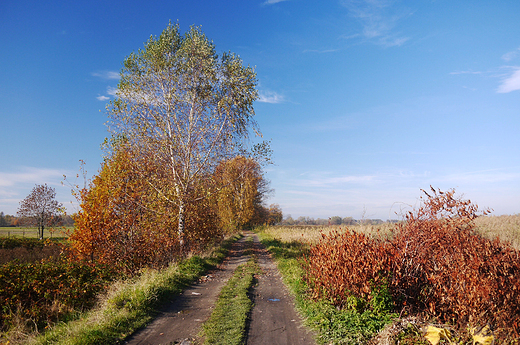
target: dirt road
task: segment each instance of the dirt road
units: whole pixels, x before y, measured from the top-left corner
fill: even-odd
[[[248,331],[247,342],[248,345],[277,345],[294,344],[309,345],[314,344],[313,335],[302,326],[302,321],[295,310],[293,298],[289,293],[282,281],[281,275],[264,246],[260,243],[256,234],[250,234],[253,236],[255,252],[258,258],[258,262],[263,272],[258,278],[258,282],[253,291],[253,298],[254,306],[251,316],[251,320]]]
[[[129,345],[190,344],[196,344],[200,342],[197,336],[201,329],[202,324],[209,318],[220,291],[237,267],[241,264],[247,262],[250,257],[244,254],[245,244],[248,237],[253,237],[253,247],[263,273],[257,276],[257,283],[252,292],[254,305],[247,333],[247,344],[251,345],[314,344],[313,336],[301,326],[301,320],[295,311],[293,300],[281,280],[281,276],[266,250],[259,241],[257,235],[251,232],[246,232],[244,237],[234,244],[227,259],[216,269],[210,272],[197,283],[192,285],[160,310],[158,317],[147,326],[134,334],[124,342]]]

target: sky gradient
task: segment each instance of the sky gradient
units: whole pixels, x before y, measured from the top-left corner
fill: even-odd
[[[423,188],[454,189],[482,207],[493,208],[496,215],[520,213],[520,3],[516,1],[307,1],[303,0],[171,1],[167,2],[129,1],[0,1],[0,212],[16,214],[19,201],[27,196],[35,184],[47,183],[57,189],[58,199],[72,212],[76,211],[69,187],[60,185],[64,174],[73,184],[82,159],[90,176],[97,173],[102,161],[101,143],[107,135],[105,103],[113,98],[122,61],[153,35],[158,37],[169,21],[179,24],[182,32],[196,24],[213,41],[218,53],[229,51],[239,54],[245,64],[256,68],[260,98],[255,104],[256,118],[265,139],[271,141],[275,163],[264,170],[275,192],[267,203],[279,203],[285,216],[340,217],[396,219],[400,213],[416,206]]]

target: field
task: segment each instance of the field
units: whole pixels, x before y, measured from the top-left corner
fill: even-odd
[[[38,238],[38,229],[34,227],[0,227],[0,237],[5,237],[28,238]],[[44,230],[44,239],[49,238],[64,237],[68,237],[67,232],[70,228],[57,227],[53,229],[52,228],[48,228]]]

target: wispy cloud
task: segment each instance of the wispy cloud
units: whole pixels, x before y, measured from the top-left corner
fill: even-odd
[[[259,91],[259,97],[258,101],[263,103],[267,103],[276,104],[285,102],[285,97],[275,92],[269,91]]]
[[[342,0],[341,4],[348,9],[351,16],[357,19],[362,24],[362,30],[360,34],[351,35],[347,38],[352,38],[361,36],[370,41],[386,47],[401,46],[411,38],[403,35],[399,32],[395,31],[396,26],[401,19],[410,15],[409,11],[400,13],[392,6],[394,2],[386,0]]]
[[[469,74],[482,74],[482,72],[478,71],[458,71],[454,72],[450,72],[450,75],[454,75]]]
[[[497,90],[497,93],[508,93],[513,91],[520,90],[520,67],[513,67],[515,70],[510,75],[503,79]]]
[[[270,5],[286,1],[289,1],[287,0],[267,0],[262,4],[265,5]]]
[[[107,87],[107,93],[112,96],[116,96],[117,95],[117,91],[118,89],[114,87],[109,87],[111,86]]]
[[[464,184],[481,185],[493,183],[507,182],[511,183],[520,181],[520,174],[515,172],[507,171],[500,169],[492,169],[490,170],[485,170],[459,173],[446,175],[439,178],[439,181],[446,182],[461,184],[464,183]]]
[[[516,58],[516,57],[520,56],[520,47],[515,50],[507,53],[502,56],[502,59],[508,62]]]
[[[92,75],[93,76],[101,78],[107,80],[119,80],[120,78],[120,76],[118,72],[112,71],[102,71],[100,72],[93,72]]]
[[[55,188],[57,192],[57,200],[65,204],[67,199],[72,199],[70,192],[70,188],[66,188],[62,186],[63,174],[72,175],[67,171],[53,169],[30,167],[21,167],[12,171],[0,171],[0,210],[7,214],[15,214],[18,208],[20,201],[27,196],[36,184],[47,184]]]
[[[339,50],[337,49],[326,49],[322,50],[312,49],[307,49],[302,52],[304,53],[316,53],[320,54],[329,53],[337,52]]]
[[[95,98],[98,99],[100,101],[107,101],[111,98],[108,96],[116,97],[118,89],[114,87],[109,86],[108,85],[106,93],[110,96],[103,95],[99,95]]]
[[[4,187],[8,186],[12,186],[18,183],[42,183],[50,179],[62,178],[63,174],[64,173],[57,170],[51,169],[45,169],[29,167],[25,167],[16,172],[0,172],[0,186]]]
[[[106,101],[110,99],[109,97],[101,95],[97,96],[99,97],[95,97],[100,101]]]

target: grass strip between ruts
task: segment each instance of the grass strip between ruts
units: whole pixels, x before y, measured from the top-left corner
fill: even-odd
[[[78,320],[59,324],[43,334],[28,342],[32,344],[55,344],[80,345],[116,344],[120,343],[137,329],[146,325],[156,313],[155,308],[165,299],[173,295],[179,294],[187,286],[194,281],[210,268],[223,261],[231,244],[240,237],[236,236],[226,241],[211,256],[204,258],[194,256],[179,263],[162,270],[149,270],[145,271],[131,282],[123,282],[118,286],[114,286],[112,291],[103,302],[100,307],[88,312]]]
[[[246,263],[241,265],[234,271],[233,275],[222,289],[212,314],[203,326],[204,344],[211,344],[236,345],[245,343],[245,332],[247,323],[253,304],[248,294],[254,282],[254,275],[259,272],[259,267],[254,258],[252,258]]]

